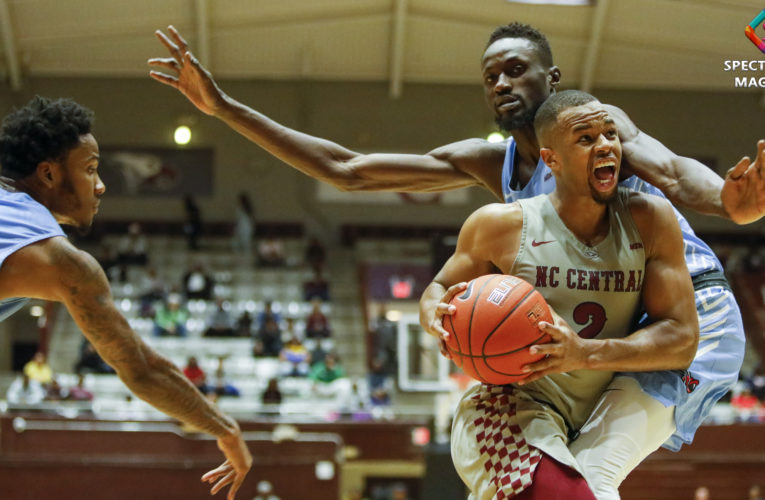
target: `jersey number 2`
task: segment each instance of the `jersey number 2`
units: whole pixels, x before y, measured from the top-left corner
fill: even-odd
[[[579,337],[587,339],[596,337],[602,331],[607,319],[606,312],[602,305],[594,302],[584,302],[575,307],[573,314],[574,321],[579,325],[587,325],[578,332]]]

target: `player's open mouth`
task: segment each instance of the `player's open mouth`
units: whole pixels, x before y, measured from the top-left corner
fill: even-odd
[[[616,162],[613,160],[604,160],[596,163],[594,171],[594,176],[600,185],[604,187],[608,187],[616,181]]]

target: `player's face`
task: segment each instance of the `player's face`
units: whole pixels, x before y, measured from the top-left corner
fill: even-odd
[[[559,77],[559,70],[555,67],[547,67],[541,62],[536,45],[525,38],[502,38],[491,44],[486,50],[482,59],[482,72],[485,97],[489,108],[494,112],[496,121],[502,130],[510,131],[532,125],[537,110],[550,94]]]
[[[58,188],[55,211],[64,218],[64,222],[81,229],[89,228],[98,209],[100,198],[105,191],[105,186],[98,174],[99,149],[96,141],[91,133],[80,136],[79,144],[68,152],[62,164],[63,177]]]
[[[592,102],[587,104],[567,109],[559,114],[557,120],[557,133],[555,149],[561,160],[561,176],[567,180],[567,184],[580,186],[582,190],[588,189],[594,200],[604,203],[616,195],[622,151],[617,129],[614,122],[600,102]]]

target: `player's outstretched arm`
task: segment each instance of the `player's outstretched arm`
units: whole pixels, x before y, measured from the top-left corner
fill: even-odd
[[[109,364],[132,392],[165,413],[199,430],[215,436],[226,458],[225,464],[205,475],[205,480],[215,483],[210,492],[215,493],[227,485],[232,485],[227,498],[232,499],[251,466],[252,459],[236,422],[224,414],[198,391],[174,364],[149,347],[130,327],[113,303],[108,282],[102,268],[92,256],[75,248],[63,238],[52,238],[23,249],[13,255],[13,265],[28,271],[26,279],[29,289],[20,291],[23,295],[59,301],[65,305],[82,331],[104,360]]]
[[[169,36],[157,30],[156,35],[169,52],[170,57],[149,59],[149,64],[166,72],[152,70],[149,76],[178,90],[201,111],[220,119],[233,129],[277,158],[306,174],[343,190],[356,191],[377,191],[386,190],[415,192],[440,191],[475,185],[484,185],[501,199],[496,164],[485,165],[484,158],[487,154],[497,156],[500,163],[504,150],[501,144],[497,146],[481,140],[473,139],[440,148],[424,155],[400,154],[360,154],[330,141],[308,135],[284,126],[227,95],[219,88],[210,72],[205,69],[191,52],[187,43],[174,27],[169,26]]]
[[[677,155],[656,139],[639,130],[624,111],[614,106],[607,106],[609,113],[616,121],[623,146],[624,162],[629,170],[660,189],[673,204],[705,214],[727,218],[738,224],[754,222],[765,215],[765,181],[761,172],[765,167],[765,141],[758,142],[758,154],[755,163],[759,168],[747,170],[751,160],[745,156],[723,179],[708,167],[694,159]]]

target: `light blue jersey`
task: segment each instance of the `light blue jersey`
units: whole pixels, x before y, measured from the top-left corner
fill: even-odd
[[[33,243],[56,236],[66,236],[61,228],[49,211],[26,193],[14,191],[0,181],[0,267],[2,267],[7,257],[22,248]],[[27,302],[27,298],[7,298],[0,301],[0,322],[18,310]]]
[[[736,383],[743,359],[745,339],[743,325],[739,309],[722,273],[722,266],[708,245],[697,237],[684,217],[673,207],[683,234],[686,263],[694,282],[696,305],[699,318],[700,336],[696,357],[687,372],[671,371],[624,373],[618,375],[633,377],[638,381],[645,392],[667,406],[676,406],[675,413],[676,433],[662,446],[674,451],[679,450],[683,443],[691,443],[696,430],[706,417],[714,404]],[[502,174],[502,186],[505,202],[510,202],[552,192],[555,186],[555,179],[550,169],[540,158],[535,171],[528,183],[520,190],[512,190],[511,181],[515,169],[516,145],[512,136],[508,141]],[[666,198],[658,188],[632,175],[629,179],[620,182],[620,186]]]

